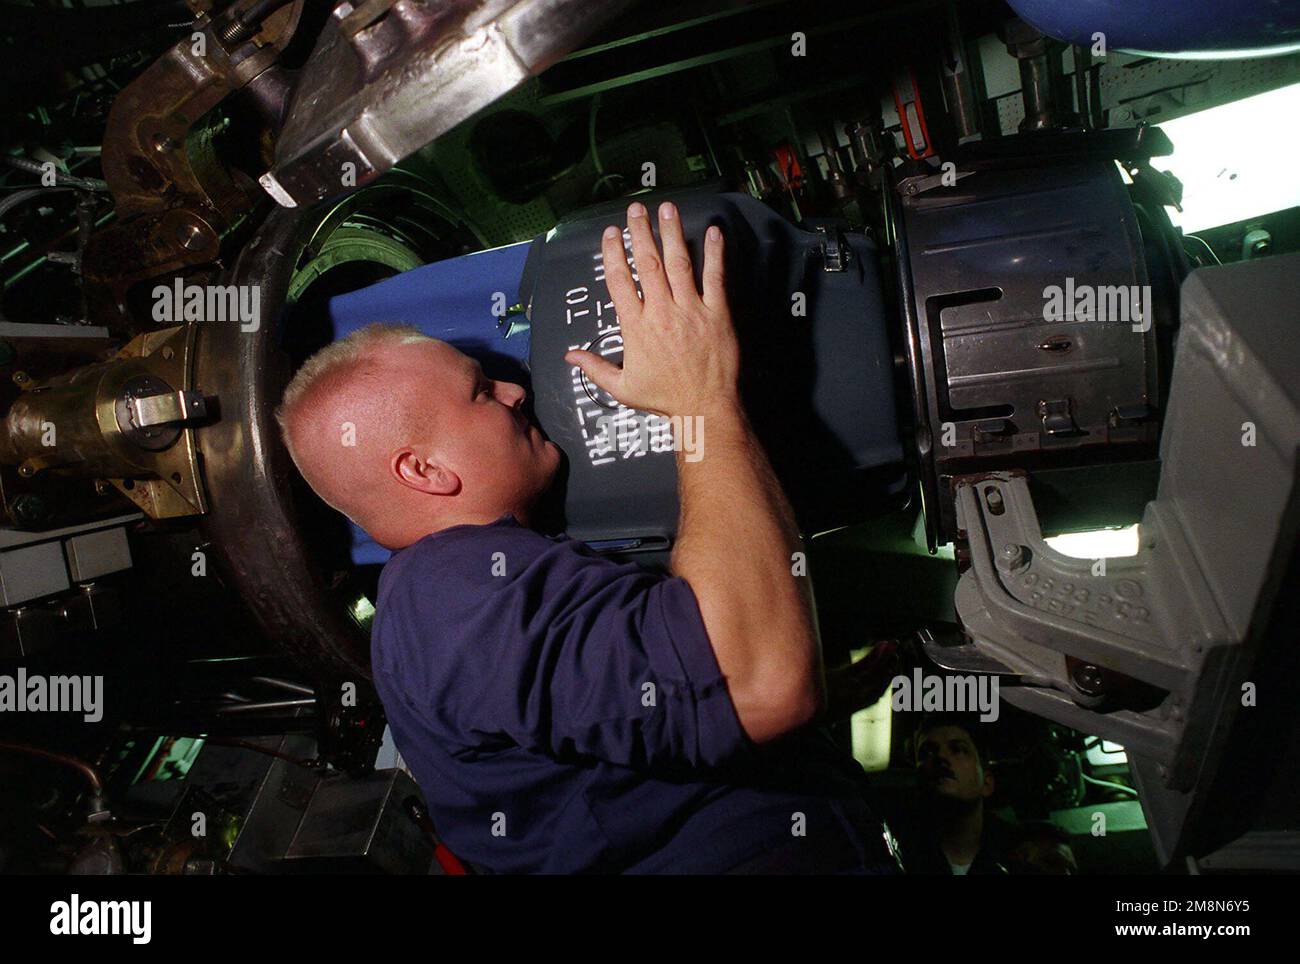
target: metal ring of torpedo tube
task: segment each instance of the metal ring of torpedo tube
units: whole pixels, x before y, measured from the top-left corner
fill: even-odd
[[[247,333],[237,325],[201,325],[194,383],[207,397],[217,396],[219,418],[199,434],[206,486],[211,504],[202,526],[259,626],[274,643],[305,664],[328,673],[369,676],[369,620],[364,601],[346,599],[333,589],[303,525],[293,489],[297,473],[280,439],[273,412],[292,373],[292,362],[278,347],[287,309],[301,290],[291,291],[296,268],[309,244],[316,248],[323,232],[344,225],[337,208],[322,217],[322,210],[275,208],[221,280],[221,284],[260,285],[261,325]],[[392,246],[378,245],[376,262],[396,271]],[[434,202],[429,220],[455,223],[456,219]],[[457,227],[463,238],[474,229]]]

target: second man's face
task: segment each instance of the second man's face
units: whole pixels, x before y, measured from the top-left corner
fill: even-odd
[[[917,768],[922,786],[936,796],[950,799],[972,801],[989,795],[992,791],[992,780],[986,775],[973,742],[963,728],[955,726],[939,726],[925,732],[917,751]]]

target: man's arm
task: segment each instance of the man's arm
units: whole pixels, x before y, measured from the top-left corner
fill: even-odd
[[[670,569],[690,584],[742,727],[754,743],[770,741],[810,720],[820,710],[823,689],[820,650],[807,576],[795,576],[795,554],[803,549],[791,508],[744,413],[738,393],[739,350],[725,294],[722,232],[713,226],[705,237],[702,295],[698,290],[676,208],[666,202],[659,211],[663,253],[661,258],[643,205],[632,204],[627,217],[644,304],[638,297],[618,228],[608,228],[602,245],[606,280],[618,314],[624,343],[624,364],[621,369],[592,352],[572,351],[565,359],[580,366],[591,380],[629,407],[696,422],[700,446],[692,453],[677,452],[682,519]]]
[[[744,729],[755,743],[775,738],[812,718],[820,704],[820,656],[807,577],[794,576],[795,554],[803,549],[790,507],[738,402],[730,402],[704,411],[702,457],[692,463],[678,453],[682,515],[671,563],[673,573],[686,579],[695,591],[705,625]]]

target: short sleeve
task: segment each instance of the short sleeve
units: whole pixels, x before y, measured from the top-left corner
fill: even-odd
[[[634,768],[695,771],[724,767],[747,759],[753,748],[740,723],[706,631],[694,592],[686,581],[609,560],[570,540],[558,542],[527,532],[525,546],[505,548],[492,540],[428,555],[429,572],[406,572],[405,582],[425,583],[426,611],[441,613],[440,623],[418,655],[419,671],[406,675],[406,692],[466,754],[511,744],[562,759],[588,757]],[[489,577],[488,558],[504,560],[505,573]],[[439,566],[453,578],[437,579]]]

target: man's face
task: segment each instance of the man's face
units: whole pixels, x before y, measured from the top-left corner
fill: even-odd
[[[922,787],[936,796],[953,800],[974,801],[989,795],[993,790],[992,778],[985,773],[972,740],[963,728],[956,726],[938,726],[924,732],[917,750],[916,764]]]
[[[444,342],[430,340],[393,347],[396,375],[412,411],[428,416],[428,431],[416,433],[427,438],[427,453],[416,453],[435,461],[460,479],[460,491],[475,508],[498,515],[528,506],[548,487],[560,463],[562,453],[526,418],[522,407],[526,393],[520,385],[486,378],[480,364]],[[419,438],[410,439],[418,448]]]

